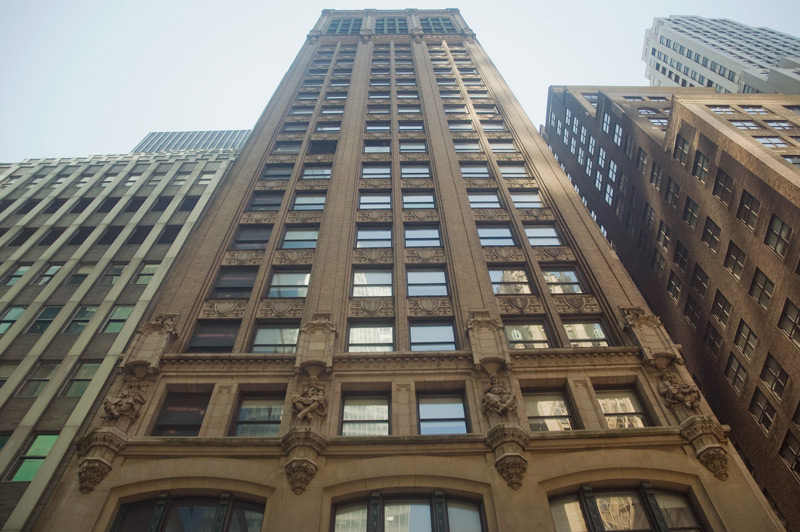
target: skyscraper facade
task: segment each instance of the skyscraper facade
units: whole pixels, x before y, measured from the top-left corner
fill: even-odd
[[[800,378],[798,310],[800,303],[800,251],[795,234],[800,213],[800,96],[766,95],[716,95],[712,89],[673,89],[650,87],[550,87],[546,140],[639,288],[674,339],[682,345],[687,364],[718,416],[733,427],[731,437],[760,485],[793,531],[800,527],[800,393],[792,383]]]
[[[60,459],[68,454],[85,418],[93,411],[104,386],[168,270],[236,154],[232,149],[152,154],[114,155],[61,159],[36,159],[0,166],[0,447],[0,471],[0,521],[13,529],[28,519],[57,471]]]
[[[24,525],[36,531],[74,529],[100,531],[224,530],[504,532],[627,529],[688,530],[781,530],[777,522],[682,363],[683,359],[626,274],[517,101],[457,10],[323,11],[198,226],[121,360],[120,372],[36,520]]]
[[[645,75],[653,86],[712,87],[722,93],[771,93],[800,94],[800,39],[768,28],[756,28],[725,19],[712,19],[695,16],[671,16],[667,18],[656,18],[652,27],[646,31],[642,59],[647,63]]]

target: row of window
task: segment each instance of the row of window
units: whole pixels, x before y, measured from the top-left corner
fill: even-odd
[[[15,392],[16,397],[38,397],[48,384],[61,363],[54,361],[41,361],[30,372],[24,381]],[[70,376],[59,392],[61,397],[81,397],[100,366],[101,360],[85,360],[76,364]],[[1,388],[17,367],[17,363],[0,363],[0,386]]]
[[[126,227],[119,225],[112,225],[107,228],[93,244],[97,246],[107,246],[112,244]],[[146,240],[153,227],[148,225],[138,225],[124,243],[128,245],[140,245]],[[72,236],[64,245],[69,246],[77,246],[83,244],[90,235],[95,231],[95,227],[82,226],[77,229]],[[173,243],[182,228],[182,225],[166,225],[155,243],[157,245]],[[39,229],[23,227],[6,245],[12,247],[18,247],[24,245]],[[54,244],[68,228],[64,227],[53,227],[35,244],[39,246],[49,246]],[[7,230],[0,228],[0,235]]]
[[[97,207],[96,213],[108,213],[114,208],[121,198],[110,196],[104,199]],[[159,196],[150,209],[150,212],[164,212],[174,198],[170,196]],[[145,202],[147,197],[136,196],[131,198],[121,212],[137,212]],[[44,200],[37,198],[33,198],[25,201],[21,206],[17,208],[14,214],[27,214]],[[78,200],[70,210],[68,214],[76,214],[84,212],[89,205],[93,202],[95,198],[85,197]],[[193,210],[199,200],[199,196],[186,196],[177,207],[178,212]],[[56,212],[67,202],[67,198],[55,198],[40,213],[45,214],[52,214]],[[0,200],[0,214],[17,200],[9,199]]]
[[[430,16],[428,17],[416,17],[420,28],[424,34],[454,34],[458,33],[451,17]],[[380,17],[375,19],[373,31],[377,34],[409,34],[409,20],[405,17],[392,16],[394,17]],[[360,35],[363,21],[362,17],[349,17],[345,18],[336,18],[330,21],[325,34],[330,35]]]
[[[132,284],[145,285],[149,283],[160,267],[160,263],[143,263],[131,281]],[[114,285],[120,280],[126,264],[112,263],[102,277],[98,280],[97,285]],[[30,283],[35,286],[43,286],[48,284],[62,268],[63,264],[51,263]],[[29,264],[20,263],[8,274],[3,279],[2,284],[6,286],[12,286],[18,283],[30,270],[33,266]],[[79,265],[65,283],[75,285],[82,283],[94,268],[94,265]]]
[[[98,310],[99,306],[79,306],[63,330],[63,334],[80,334]],[[103,333],[118,333],[133,310],[133,305],[115,305],[112,310],[104,325],[99,330]],[[61,310],[62,306],[45,306],[27,330],[25,334],[41,334],[49,327]],[[4,333],[21,318],[27,308],[23,306],[9,306],[0,319],[0,336]]]
[[[175,186],[182,186],[186,184],[192,172],[181,169],[174,175],[169,184]],[[87,170],[69,184],[79,189],[85,186],[95,177],[95,173],[89,173]],[[217,171],[202,171],[192,184],[206,186],[211,183]],[[47,184],[48,188],[55,188],[63,184],[72,177],[73,173],[60,173]],[[160,184],[166,176],[167,171],[161,172],[156,171],[152,174],[144,184],[146,186],[154,186]],[[34,177],[27,179],[21,188],[28,189],[34,188],[44,180],[45,176],[37,173]],[[143,174],[136,174],[132,173],[118,186],[129,187],[134,185]],[[117,174],[111,174],[106,171],[104,179],[95,184],[101,187],[107,187],[117,178]],[[10,175],[0,183],[0,188],[13,185],[17,180],[23,177],[20,175]],[[183,163],[194,168],[197,163]],[[173,163],[169,163],[170,168]],[[2,200],[6,202],[10,200]]]

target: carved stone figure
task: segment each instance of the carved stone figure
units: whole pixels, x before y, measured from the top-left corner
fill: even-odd
[[[293,410],[298,420],[310,419],[315,415],[321,417],[325,416],[327,404],[326,391],[324,387],[320,385],[317,377],[312,376],[309,381],[308,385],[302,393],[294,395],[292,400]]]
[[[103,461],[92,459],[88,459],[80,464],[79,473],[79,490],[85,494],[93,490],[108,474],[111,471],[112,467]]]
[[[136,377],[132,377],[128,382],[127,386],[122,389],[116,397],[107,396],[103,403],[104,409],[108,417],[112,419],[116,419],[122,417],[129,418],[132,422],[138,417],[140,408],[146,401],[143,392],[143,388]]]
[[[667,371],[662,376],[658,388],[659,393],[665,398],[667,405],[671,408],[680,405],[693,410],[699,408],[701,400],[700,393],[696,386],[681,382],[677,374],[673,371]]]
[[[502,416],[508,414],[513,416],[516,412],[517,399],[515,394],[504,386],[497,375],[494,374],[490,376],[490,383],[485,389],[482,404],[484,414],[488,417],[492,415]]]

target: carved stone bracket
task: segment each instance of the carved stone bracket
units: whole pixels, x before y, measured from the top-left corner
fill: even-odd
[[[315,432],[308,428],[296,428],[287,433],[282,440],[282,446],[285,452],[290,456],[285,468],[285,473],[288,481],[294,493],[298,495],[302,494],[315,476],[318,469],[316,461],[318,456],[326,447],[327,441]]]
[[[625,328],[642,350],[645,365],[663,371],[677,364],[682,365],[684,361],[680,354],[677,346],[672,342],[658,317],[648,313],[640,307],[620,307],[624,315],[625,321]]]
[[[127,437],[125,433],[115,427],[101,427],[92,431],[77,442],[77,449],[78,455],[84,457],[79,466],[79,490],[85,494],[93,490],[99,483],[103,481],[112,470],[112,463],[114,459],[127,443]]]
[[[728,476],[728,470],[727,453],[722,444],[727,441],[725,432],[713,416],[697,415],[686,418],[680,425],[681,436],[693,446],[697,459],[720,480],[726,480]]]
[[[527,471],[527,461],[523,455],[524,449],[529,440],[528,434],[517,425],[509,424],[497,424],[487,433],[486,443],[495,453],[495,467],[498,472],[511,488],[516,490],[520,488]]]
[[[176,326],[178,314],[158,314],[153,320],[140,327],[122,362],[122,366],[128,374],[141,378],[149,374],[157,374],[160,360],[169,343],[178,337]]]
[[[478,310],[473,310],[471,319],[467,322],[468,333],[472,349],[474,366],[479,367],[484,367],[488,364],[497,364],[501,367],[509,367],[511,362],[503,329],[502,323],[498,320],[490,317],[488,311]]]
[[[79,489],[81,493],[86,494],[93,490],[112,470],[111,465],[101,459],[88,458],[84,460],[79,467]]]

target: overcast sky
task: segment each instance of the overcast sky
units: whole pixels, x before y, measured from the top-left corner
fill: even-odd
[[[301,0],[230,0],[213,2],[200,0],[0,0],[0,163],[38,157],[66,157],[129,152],[148,131],[251,129],[323,8],[349,9],[415,7],[376,0],[370,2]],[[644,64],[641,58],[644,33],[654,17],[681,14],[728,18],[754,26],[765,26],[795,35],[800,34],[800,8],[797,0],[641,0],[635,1],[563,0],[467,0],[425,7],[457,7],[536,124],[542,123],[549,84],[645,85]]]

